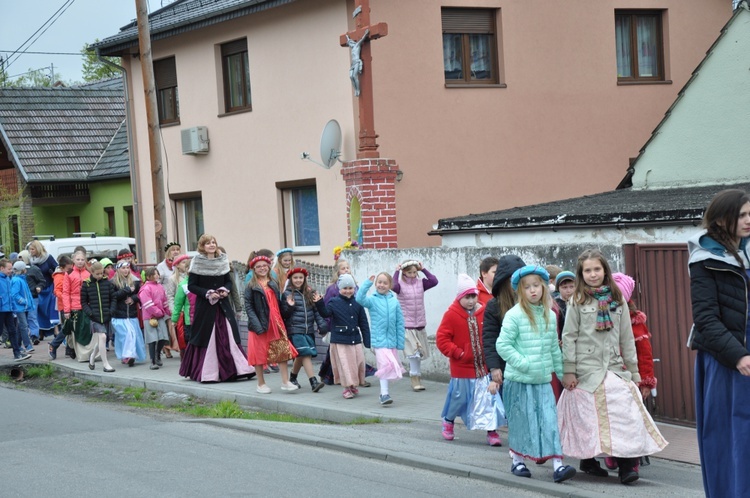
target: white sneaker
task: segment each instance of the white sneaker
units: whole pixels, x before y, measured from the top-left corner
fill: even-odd
[[[259,385],[256,387],[256,391],[261,394],[268,394],[272,392],[271,388],[267,385],[265,384],[263,385]],[[283,385],[282,388],[283,390]]]
[[[291,391],[298,390],[299,388],[300,387],[290,382],[281,385],[281,390],[286,391]]]

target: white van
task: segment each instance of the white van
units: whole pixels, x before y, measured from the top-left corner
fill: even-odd
[[[50,237],[45,239],[44,236],[35,236],[34,238],[39,240],[45,248],[48,254],[52,255],[57,260],[61,254],[70,256],[74,251],[75,247],[82,246],[86,248],[87,254],[87,259],[95,258],[100,259],[106,257],[113,261],[117,261],[117,254],[122,249],[126,249],[135,254],[136,248],[136,243],[135,238],[110,236],[97,236],[94,234],[81,234],[81,236],[66,238],[60,238]]]

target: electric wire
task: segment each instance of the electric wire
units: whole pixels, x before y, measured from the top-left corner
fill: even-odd
[[[24,42],[7,58],[7,62],[5,68],[6,70],[23,54],[17,53],[24,48],[28,49],[60,18],[75,1],[76,0],[66,0],[64,4]],[[12,58],[15,54],[16,58]]]

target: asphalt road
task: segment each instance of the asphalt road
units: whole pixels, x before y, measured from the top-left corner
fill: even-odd
[[[353,455],[348,453],[278,439],[253,432],[253,426],[271,427],[283,431],[285,427],[312,434],[351,429],[347,426],[324,426],[236,421],[226,424],[182,418],[178,415],[144,414],[120,407],[0,387],[0,453],[3,459],[0,495],[11,497],[55,496],[98,497],[131,496],[135,497],[234,496],[374,497],[467,496],[543,496],[538,493],[491,483]],[[380,423],[375,435],[385,427]]]

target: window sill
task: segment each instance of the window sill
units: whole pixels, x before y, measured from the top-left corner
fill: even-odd
[[[670,85],[673,83],[672,80],[663,80],[659,81],[618,81],[617,84],[619,86],[646,85]]]
[[[249,107],[241,109],[235,110],[228,112],[222,113],[218,115],[219,118],[239,114],[250,112],[252,111],[252,107]]]
[[[502,83],[494,84],[479,84],[457,83],[458,84],[450,83],[445,83],[445,88],[507,88],[507,84]]]
[[[164,123],[160,123],[160,128],[164,128],[176,126],[178,126],[182,123],[178,120],[176,121],[172,121]]]
[[[295,257],[299,255],[308,255],[306,256],[315,255],[319,255],[321,249],[309,246],[307,247],[293,248],[293,253]]]

